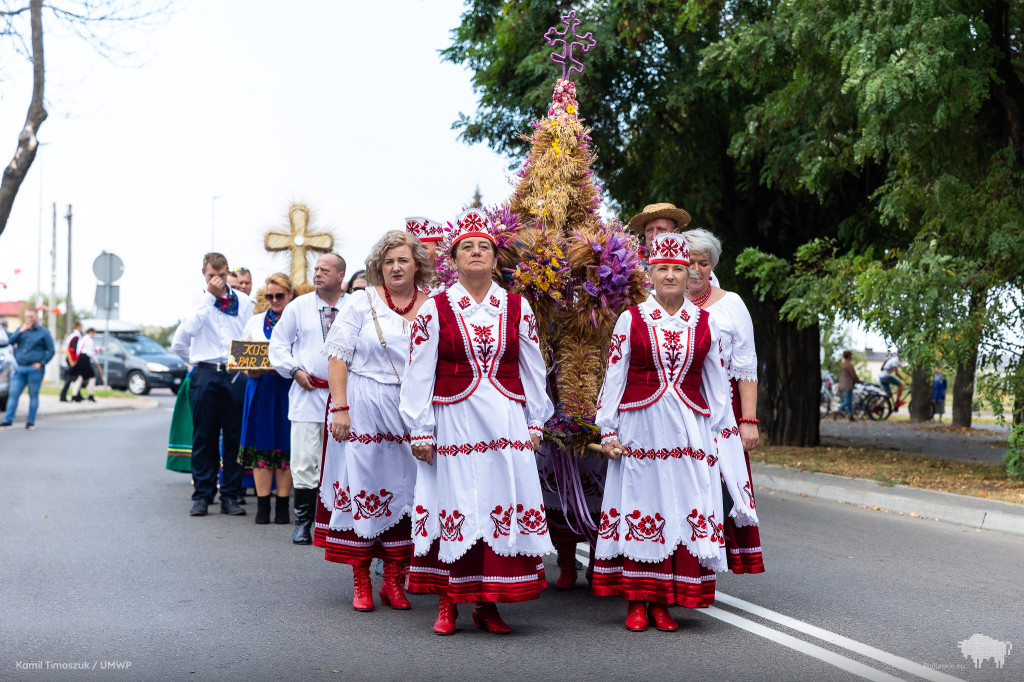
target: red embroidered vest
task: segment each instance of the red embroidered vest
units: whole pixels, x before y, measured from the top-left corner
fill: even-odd
[[[711,339],[707,312],[699,309],[697,324],[679,331],[657,330],[646,323],[637,305],[629,309],[632,317],[630,336],[631,354],[625,390],[619,406],[620,411],[639,409],[655,403],[671,385],[683,402],[702,415],[710,417],[710,411],[705,398],[700,391],[703,362],[711,347]],[[668,351],[665,355],[667,364],[663,361],[654,342],[655,334],[659,345]]]
[[[453,310],[446,292],[433,296],[438,312],[439,335],[438,356],[433,403],[438,404],[454,404],[466,399],[475,391],[485,373],[481,368],[487,365],[486,379],[492,383],[498,391],[510,399],[521,403],[525,403],[525,394],[519,371],[519,324],[521,313],[521,296],[511,293],[507,294],[506,310],[496,326],[498,331],[498,339],[488,339],[489,331],[479,332],[470,329],[464,319]],[[488,364],[478,357],[472,343],[473,340],[491,342],[495,354]]]

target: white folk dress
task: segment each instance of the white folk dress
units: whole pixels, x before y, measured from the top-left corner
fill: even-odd
[[[687,606],[706,606],[714,600],[714,572],[726,569],[723,530],[723,508],[718,449],[715,437],[730,422],[729,389],[718,346],[718,332],[712,320],[708,320],[711,344],[701,366],[692,367],[694,336],[700,312],[689,300],[672,316],[651,296],[637,307],[640,315],[650,328],[664,380],[669,387],[653,404],[636,409],[620,411],[631,360],[632,315],[628,310],[619,317],[614,330],[606,376],[599,400],[596,421],[602,432],[602,443],[617,439],[626,450],[620,459],[609,462],[597,542],[593,592],[600,596],[620,595],[630,600],[648,600]],[[701,372],[700,390],[711,410],[708,418],[690,407],[672,387],[679,385],[685,375]]]
[[[325,355],[345,362],[348,367],[347,394],[351,424],[348,442],[342,445],[328,435],[320,495],[322,504],[331,512],[325,534],[325,559],[362,566],[375,556],[407,563],[412,549],[410,516],[412,511],[416,469],[405,427],[399,412],[400,377],[405,371],[412,322],[393,312],[373,287],[352,296],[332,326],[322,349]],[[387,348],[382,349],[370,305],[376,314]]]
[[[433,298],[420,309],[410,346],[410,362],[402,390],[401,413],[415,444],[436,444],[433,466],[418,462],[413,529],[416,550],[409,583],[430,579],[417,571],[439,573],[465,556],[484,556],[481,541],[497,558],[530,556],[533,575],[513,575],[489,558],[476,568],[478,575],[458,578],[464,587],[453,587],[457,571],[440,576],[435,589],[418,590],[445,593],[457,601],[513,601],[534,597],[544,569],[538,557],[553,552],[530,434],[541,433],[554,408],[545,391],[545,370],[530,306],[523,298],[519,323],[519,373],[524,388],[525,404],[507,398],[485,377],[494,369],[495,341],[503,339],[508,293],[494,282],[482,302],[477,303],[459,282],[438,296],[446,296],[463,329],[473,329],[473,337],[461,336],[481,378],[470,396],[453,404],[434,404],[434,394],[440,331],[438,310]],[[417,561],[436,550],[440,565],[417,567]],[[517,593],[517,580],[524,591]]]
[[[725,525],[726,544],[729,569],[738,574],[764,572],[763,558],[748,454],[743,451],[735,422],[729,430],[721,433],[723,456],[722,477],[733,503],[733,508]],[[741,418],[739,382],[757,382],[757,362],[752,321],[748,311],[740,296],[732,292],[726,292],[723,297],[705,309],[711,316],[721,335],[722,360],[729,379],[734,420]]]

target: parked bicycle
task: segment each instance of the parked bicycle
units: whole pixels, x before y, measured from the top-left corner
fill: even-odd
[[[820,405],[820,412],[821,416],[828,415],[832,410],[835,399],[834,392],[835,387],[833,378],[830,372],[826,370],[821,370]]]

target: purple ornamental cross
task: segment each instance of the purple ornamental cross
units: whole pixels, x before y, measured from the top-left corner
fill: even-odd
[[[552,62],[562,65],[562,80],[566,79],[575,70],[582,74],[584,66],[573,57],[573,49],[579,45],[585,53],[597,43],[589,31],[581,36],[577,34],[576,28],[580,23],[574,10],[561,17],[562,21],[566,28],[562,31],[558,31],[555,27],[550,27],[544,36],[550,46],[560,42],[564,46],[561,53],[553,52],[550,58]],[[572,42],[567,41],[571,30],[571,37],[577,39]]]

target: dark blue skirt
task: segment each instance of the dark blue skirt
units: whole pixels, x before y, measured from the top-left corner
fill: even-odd
[[[288,468],[290,457],[290,422],[288,418],[288,394],[292,381],[272,372],[262,375],[259,379],[248,378],[246,387],[239,456],[239,461],[247,467],[268,468]]]

